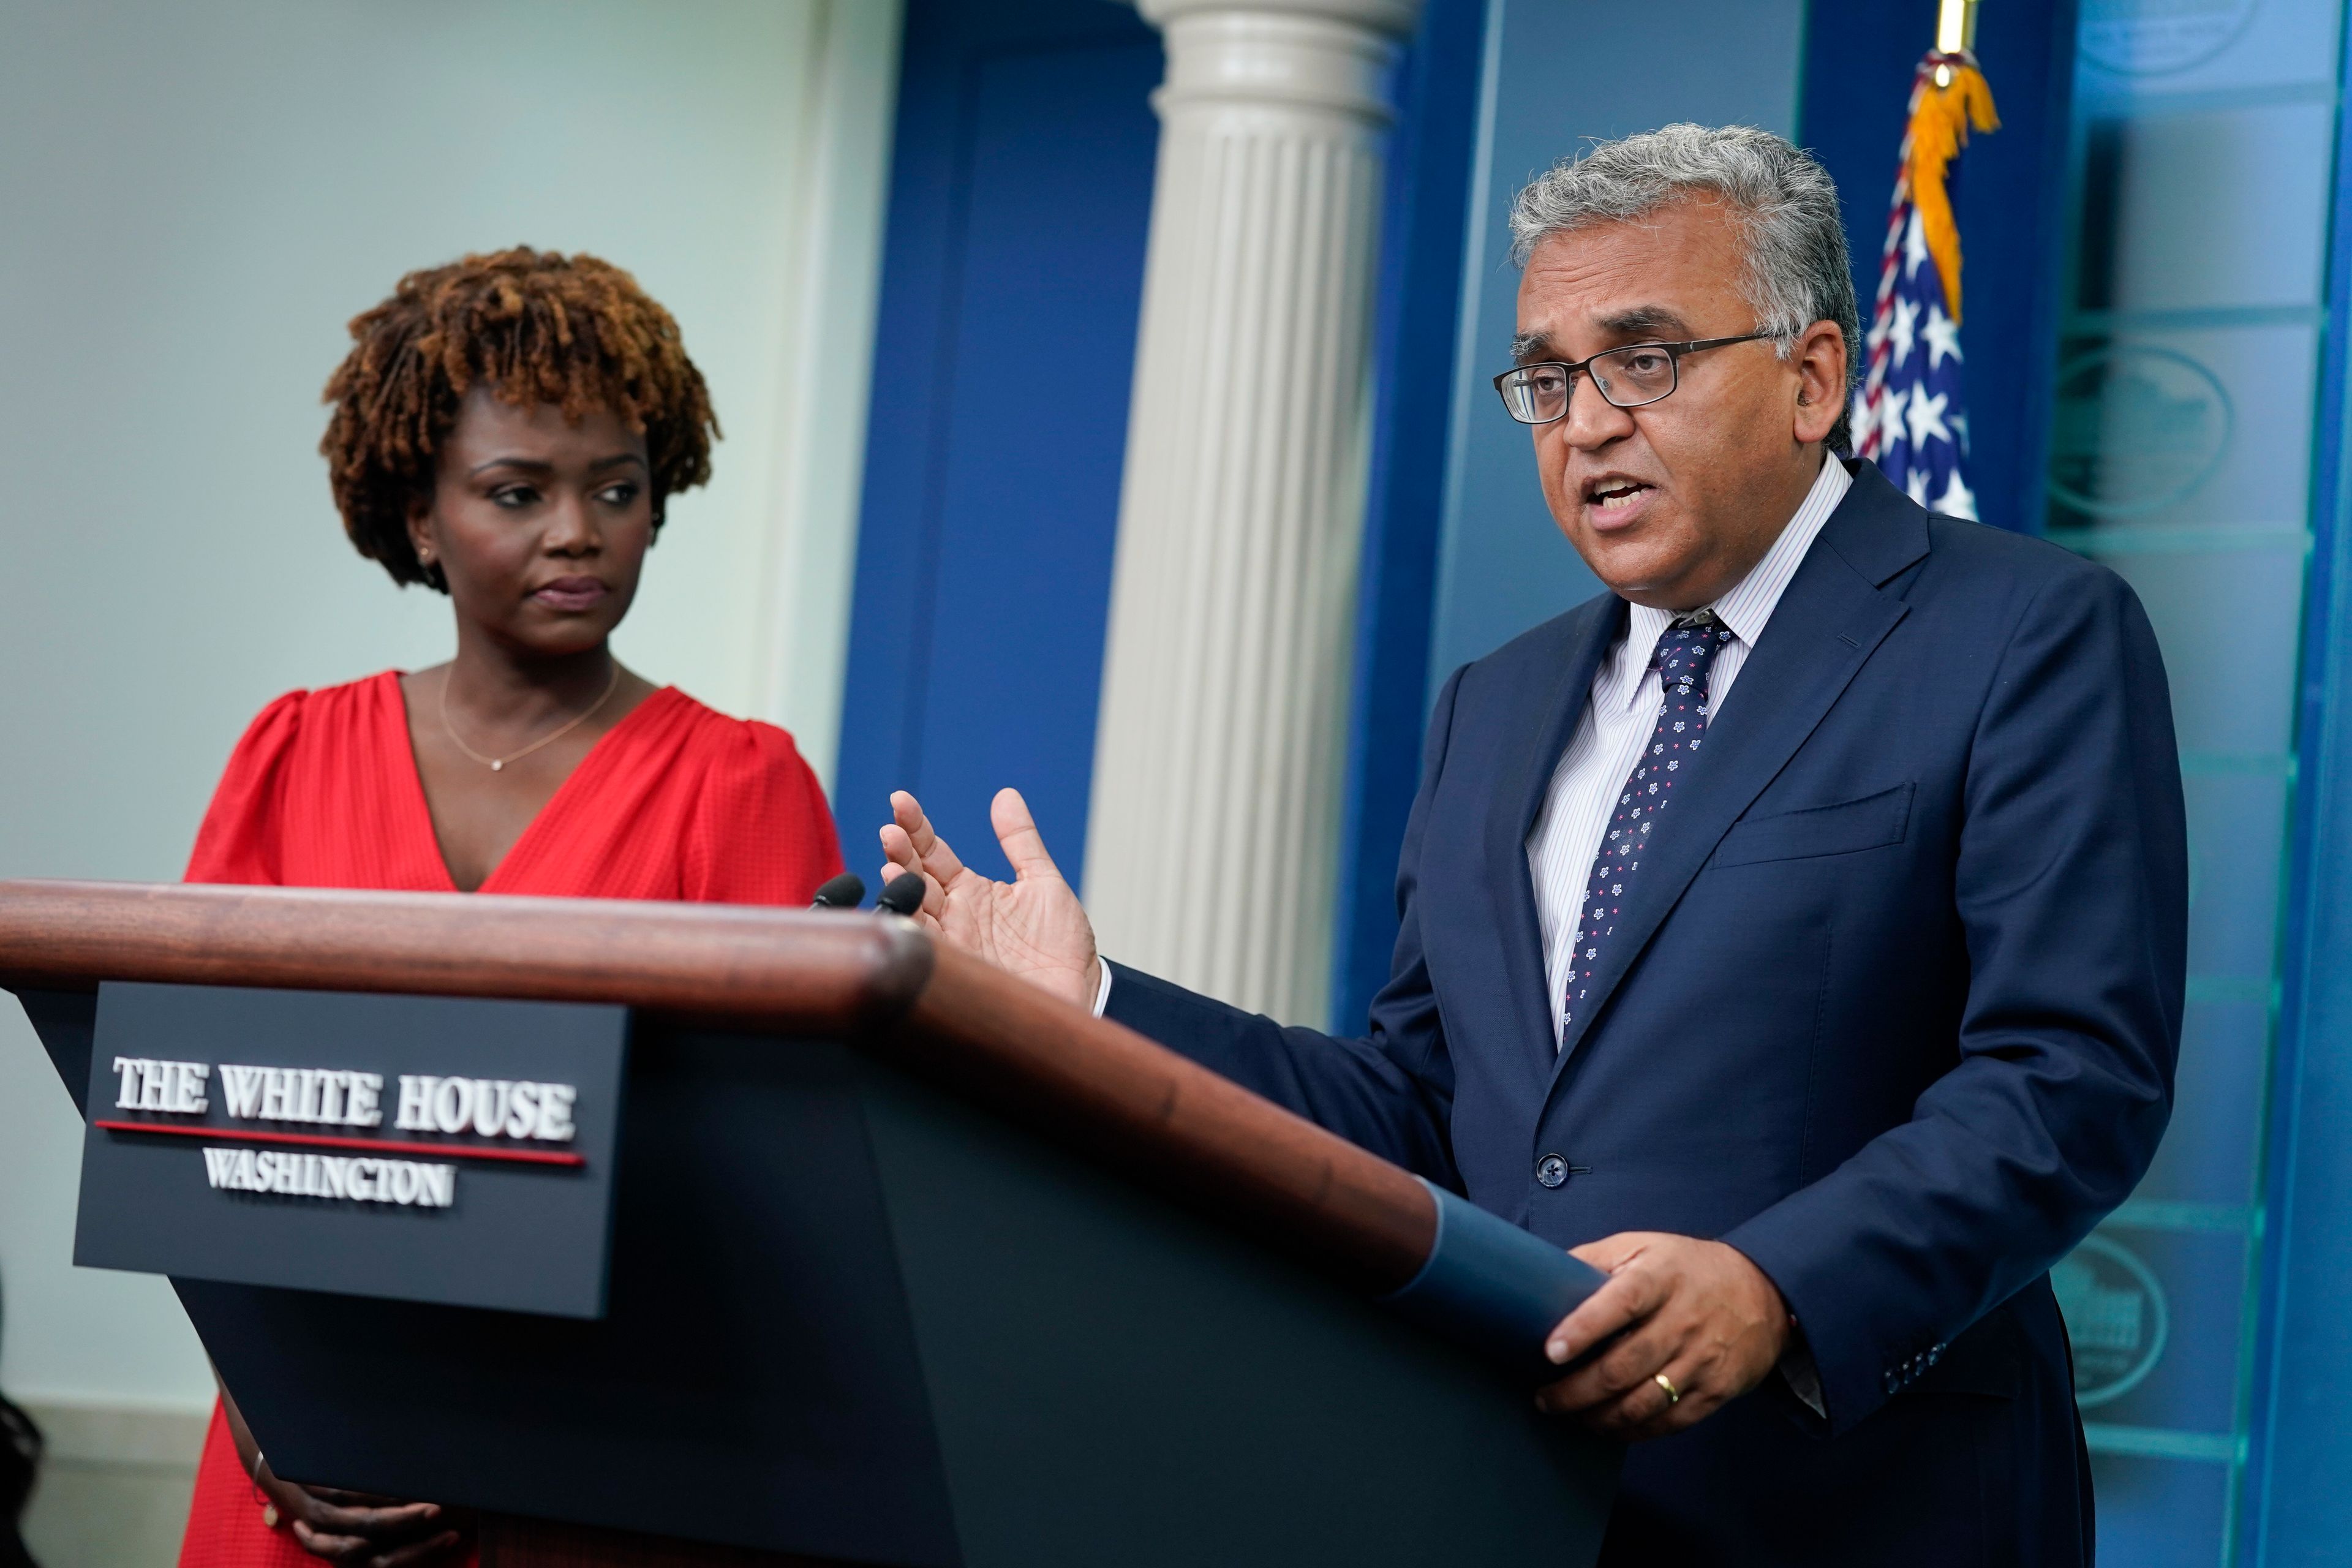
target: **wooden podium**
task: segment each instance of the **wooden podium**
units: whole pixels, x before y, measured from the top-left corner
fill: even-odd
[[[1550,1248],[1162,1047],[1058,1003],[883,916],[724,907],[254,889],[0,882],[0,984],[16,993],[86,1118],[101,984],[132,983],[620,1005],[628,1009],[603,1315],[573,1318],[173,1276],[174,1289],[276,1470],[289,1478],[478,1510],[487,1565],[852,1563],[946,1568],[1591,1563],[1615,1483],[1616,1450],[1532,1410],[1533,1345],[1582,1284]]]

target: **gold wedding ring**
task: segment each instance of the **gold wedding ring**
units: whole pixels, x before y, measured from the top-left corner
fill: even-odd
[[[1653,1380],[1666,1394],[1670,1406],[1679,1404],[1680,1394],[1674,1382],[1662,1371],[1654,1374]]]

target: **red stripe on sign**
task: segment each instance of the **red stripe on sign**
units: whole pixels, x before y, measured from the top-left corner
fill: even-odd
[[[575,1152],[401,1142],[286,1132],[233,1130],[202,1126],[127,1122],[109,1120],[89,1123],[99,1130],[367,1151],[379,1153],[440,1154],[463,1158],[575,1167],[584,1165],[584,1157]]]

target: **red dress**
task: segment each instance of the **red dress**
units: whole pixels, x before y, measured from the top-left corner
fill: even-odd
[[[821,787],[783,730],[723,716],[670,687],[650,695],[599,740],[481,886],[483,893],[800,905],[843,864]],[[238,743],[204,820],[187,872],[187,881],[453,892],[414,759],[398,672],[386,672],[346,686],[286,694],[263,710]],[[180,1568],[317,1568],[287,1528],[264,1525],[261,1497],[238,1461],[224,1414],[216,1407],[201,1461]]]

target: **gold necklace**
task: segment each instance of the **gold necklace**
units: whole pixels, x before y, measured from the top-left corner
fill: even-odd
[[[457,734],[449,720],[446,705],[448,676],[446,672],[439,694],[439,712],[445,731],[453,743],[468,758],[499,773],[508,763],[520,759],[562,737],[594,715],[610,699],[619,684],[622,669],[615,659],[610,682],[597,701],[554,731],[518,751],[502,757],[484,756],[467,745]]]

